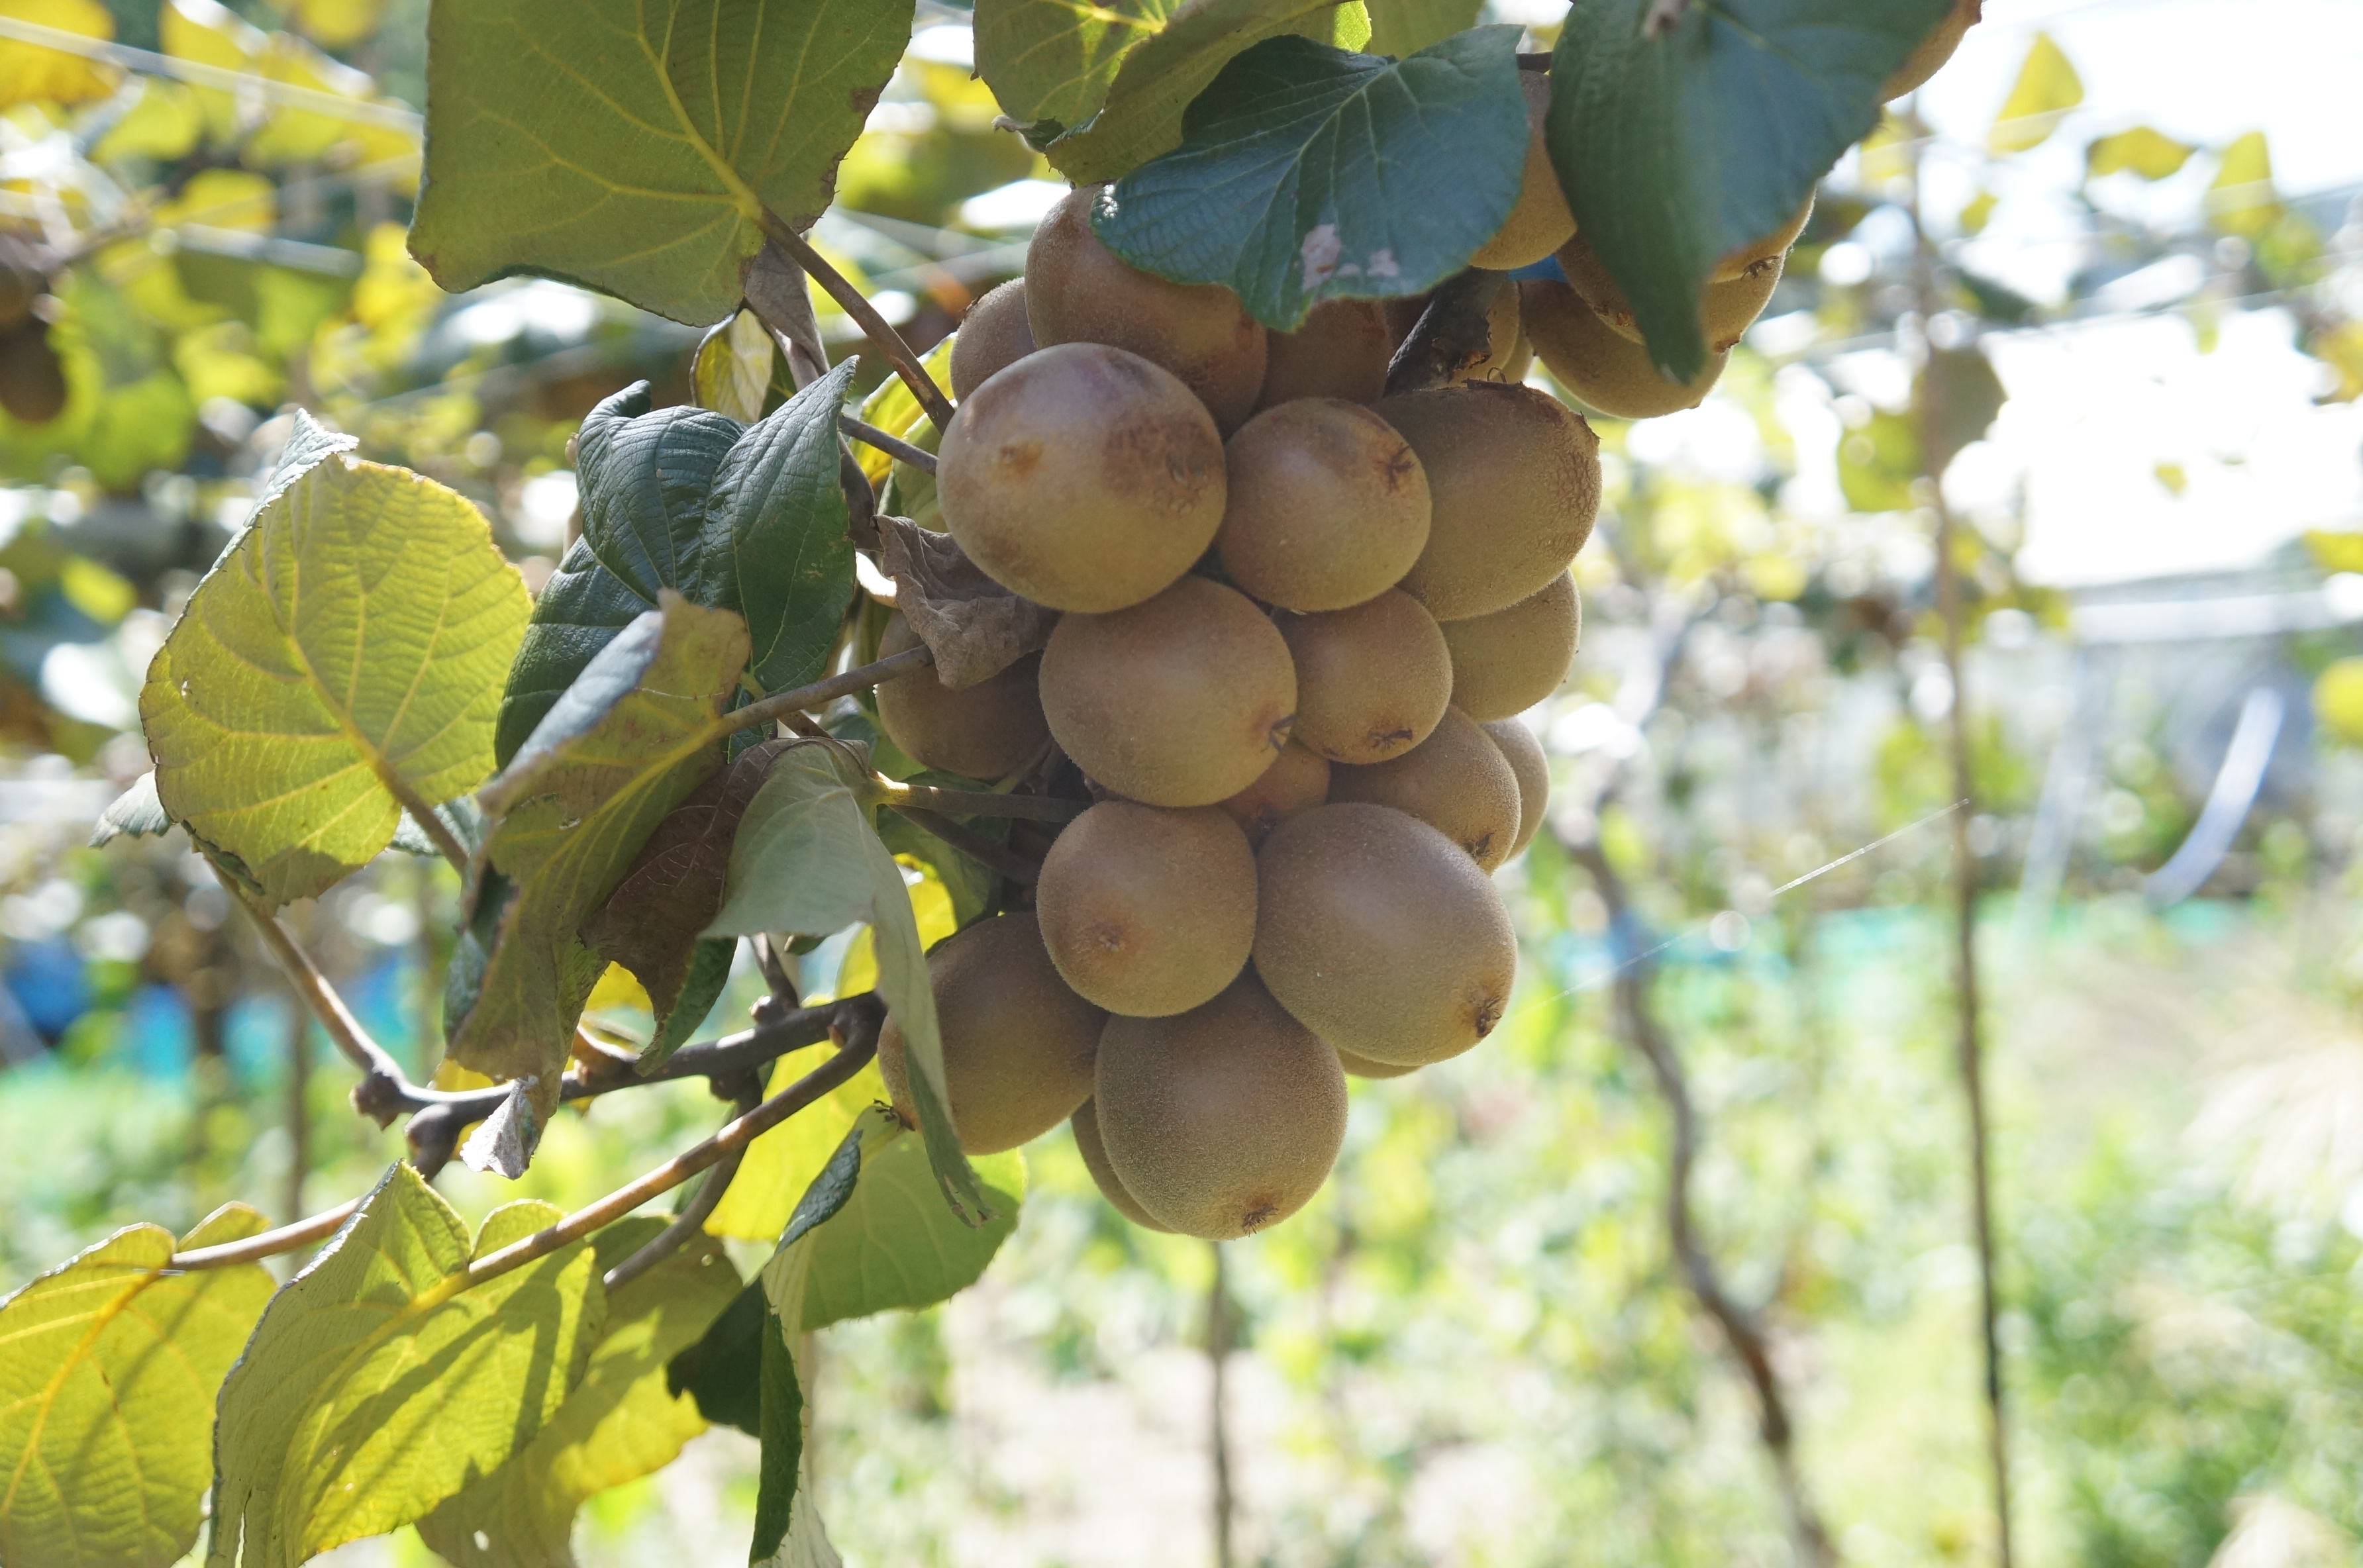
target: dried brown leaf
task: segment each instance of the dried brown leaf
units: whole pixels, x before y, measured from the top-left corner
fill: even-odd
[[[906,518],[880,516],[881,566],[897,583],[896,603],[914,631],[934,653],[937,676],[947,688],[960,690],[978,684],[1047,644],[1058,613],[1013,594],[969,560],[950,536],[929,531]]]

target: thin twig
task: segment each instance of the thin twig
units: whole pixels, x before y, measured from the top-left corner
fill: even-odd
[[[1455,374],[1492,352],[1490,314],[1500,289],[1509,284],[1503,272],[1470,268],[1440,284],[1390,364],[1384,390],[1388,396],[1441,387]]]
[[[1671,1116],[1667,1213],[1670,1243],[1693,1294],[1718,1326],[1758,1397],[1760,1437],[1771,1456],[1802,1562],[1817,1567],[1836,1562],[1836,1553],[1797,1467],[1787,1399],[1758,1315],[1733,1297],[1698,1238],[1691,1201],[1691,1186],[1700,1142],[1699,1118],[1680,1056],[1649,1004],[1648,986],[1655,966],[1646,960],[1620,966],[1613,988],[1623,1032],[1646,1059]],[[1595,839],[1561,840],[1570,856],[1589,871],[1609,912],[1612,933],[1632,952],[1645,952],[1626,887]]]
[[[931,476],[937,472],[937,460],[936,456],[849,414],[839,414],[839,430]]]
[[[1041,867],[1016,851],[933,812],[899,805],[890,809],[988,870],[1025,885],[1033,885],[1038,880]]]
[[[934,664],[934,653],[924,644],[878,661],[816,682],[771,696],[725,714],[717,722],[716,734],[725,734],[774,722],[789,714],[815,709],[845,696],[905,677]]]
[[[986,816],[1064,823],[1088,809],[1089,803],[1056,798],[905,784],[882,778],[875,781],[882,803],[954,815]]]
[[[920,362],[919,357],[855,286],[839,273],[800,235],[768,207],[761,211],[760,222],[764,235],[826,290],[849,315],[895,370],[938,431],[949,428],[954,408]]]
[[[1232,1325],[1222,1243],[1210,1242],[1212,1277],[1207,1298],[1206,1348],[1211,1373],[1209,1440],[1213,1485],[1213,1524],[1217,1568],[1233,1568],[1235,1502],[1228,1441],[1226,1363],[1231,1345]]]
[[[465,876],[470,861],[470,854],[440,815],[406,788],[394,790],[412,819],[447,861]]]
[[[377,1093],[364,1094],[375,1079],[402,1088],[410,1087],[399,1064],[368,1033],[283,924],[216,864],[213,869],[226,890],[247,914],[295,990],[343,1055],[363,1074],[363,1083],[354,1088],[355,1104],[383,1127],[389,1124],[396,1111],[376,1110]]]
[[[174,1254],[164,1266],[171,1271],[194,1271],[241,1264],[294,1251],[329,1236],[358,1209],[361,1200],[357,1198],[321,1213],[242,1240]]]
[[[602,1283],[610,1293],[657,1265],[699,1234],[741,1166],[744,1149],[728,1154],[709,1170],[692,1199],[660,1233],[606,1273]],[[759,1104],[760,1089],[751,1089],[736,1100],[736,1115],[744,1116]]]

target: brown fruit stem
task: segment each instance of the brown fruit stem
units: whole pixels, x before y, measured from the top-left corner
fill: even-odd
[[[839,414],[838,425],[841,432],[931,476],[937,472],[937,459],[935,456],[850,414]]]
[[[925,370],[917,355],[856,287],[834,269],[798,232],[766,206],[760,211],[760,226],[767,237],[818,282],[861,328],[870,341],[885,357],[939,431],[949,427],[954,407]]]
[[[716,737],[788,718],[847,695],[908,676],[934,663],[933,650],[922,646],[800,688],[778,693],[721,716],[716,722]]]

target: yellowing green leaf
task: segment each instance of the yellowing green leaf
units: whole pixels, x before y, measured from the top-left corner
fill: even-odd
[[[492,732],[500,683],[530,611],[526,591],[471,502],[421,476],[336,454],[317,462],[260,508],[250,527],[198,587],[150,669],[139,704],[164,807],[200,837],[235,856],[274,903],[316,895],[384,849],[405,806],[418,815],[472,789],[492,770]]]
[[[2338,382],[2324,401],[2351,403],[2363,395],[2363,322],[2346,321],[2318,335],[2306,345],[2309,352],[2336,371]]]
[[[858,1117],[871,1106],[888,1100],[886,1087],[873,1061],[818,1102],[753,1142],[744,1154],[739,1171],[705,1224],[710,1234],[773,1242],[787,1226],[801,1195],[819,1175]],[[777,1095],[813,1067],[813,1057],[796,1055],[782,1058],[773,1068],[766,1093]]]
[[[2189,482],[2187,471],[2182,464],[2162,460],[2153,464],[2153,475],[2171,495],[2180,497],[2187,491]]]
[[[341,50],[358,42],[376,29],[386,7],[387,0],[273,0],[280,10],[305,37],[326,49]]]
[[[337,1236],[274,1299],[222,1391],[216,1440],[219,1476],[208,1563],[290,1568],[336,1545],[411,1523],[506,1461],[563,1407],[605,1323],[605,1307],[595,1254],[581,1241],[467,1289],[467,1264],[556,1220],[559,1209],[532,1200],[507,1205],[488,1217],[471,1249],[460,1218],[409,1165],[394,1164]]]
[[[206,169],[195,173],[174,199],[160,204],[156,216],[160,228],[188,224],[267,235],[276,227],[276,186],[268,177],[247,171],[231,169]]]
[[[1958,226],[1962,235],[1972,237],[1983,231],[1999,200],[1991,191],[1981,190],[1961,208],[1957,219]]]
[[[849,1201],[808,1237],[802,1323],[806,1331],[885,1310],[920,1309],[949,1298],[979,1278],[1004,1240],[1014,1231],[1025,1191],[1025,1165],[1018,1151],[974,1158],[977,1175],[998,1212],[978,1229],[961,1225],[942,1201],[920,1140],[903,1133],[865,1151],[859,1180]]]
[[[2302,536],[2310,558],[2325,572],[2347,572],[2363,573],[2363,532],[2338,532],[2311,529]]]
[[[417,150],[416,136],[372,121],[352,119],[283,103],[272,104],[264,122],[246,142],[242,153],[250,161],[266,166],[302,162],[323,157],[339,145],[352,141],[361,162]],[[284,32],[269,35],[256,61],[257,73],[268,80],[361,103],[385,104],[369,75],[336,61],[306,42]]]
[[[521,270],[571,277],[678,320],[702,326],[726,315],[741,298],[740,267],[760,248],[763,207],[801,230],[829,204],[832,175],[898,61],[912,28],[912,0],[480,0],[437,8],[430,22],[428,175],[411,236],[413,250],[444,287],[457,291]]]
[[[234,72],[249,72],[264,47],[265,36],[216,0],[166,0],[158,17],[160,43],[169,56]],[[210,138],[218,143],[232,139],[240,130],[241,107],[233,93],[216,87],[194,87]]]
[[[2065,113],[2083,102],[2083,87],[2073,65],[2047,33],[2036,33],[2014,85],[1988,134],[1988,150],[1997,156],[2032,149],[2048,137]]]
[[[2347,746],[2363,746],[2363,657],[2350,657],[2334,662],[2316,678],[2313,693],[2313,706],[2317,720],[2335,739]]]
[[[1340,5],[1337,0],[1198,0],[1175,9],[1164,28],[1126,51],[1100,107],[1088,122],[1061,135],[1045,149],[1052,164],[1078,184],[1114,179],[1181,144],[1183,111],[1235,55],[1267,39],[1291,33],[1347,49],[1359,49],[1370,39],[1370,24],[1360,4]]]
[[[216,1394],[276,1286],[260,1264],[175,1275],[162,1272],[177,1246],[170,1231],[145,1223],[122,1230],[0,1303],[0,1562],[32,1568],[157,1568],[177,1562],[194,1542],[212,1468],[211,1423]],[[233,1204],[209,1217],[180,1244],[183,1250],[240,1240],[266,1228],[260,1213]]]
[[[2146,125],[2094,139],[2087,148],[2087,166],[2090,176],[2098,177],[2119,171],[2133,171],[2147,182],[2166,179],[2180,170],[2194,150],[2191,146],[2168,137]]]
[[[693,390],[696,403],[746,425],[760,419],[770,385],[776,350],[768,328],[753,311],[742,308],[706,333],[693,361]]]
[[[980,0],[975,12],[975,60],[978,72],[1008,116],[1020,122],[1055,121],[1061,128],[1081,124],[1099,108],[1126,51],[1168,24],[1181,0],[1114,0],[1113,4],[1087,5],[1070,0]]]
[[[462,1010],[447,1010],[450,1056],[463,1066],[505,1079],[535,1078],[534,1104],[543,1119],[553,1107],[573,1027],[605,965],[581,940],[578,928],[611,892],[656,824],[721,764],[724,734],[716,720],[744,669],[749,646],[744,623],[733,613],[703,609],[666,588],[657,609],[641,615],[616,635],[551,707],[503,772],[480,792],[480,801],[498,821],[471,883],[476,917],[492,923],[475,996]]]
[[[2211,221],[2222,231],[2254,238],[2273,227],[2283,209],[2274,185],[2269,144],[2263,131],[2250,131],[2235,138],[2224,151],[2216,178],[2207,193],[2206,208]]]
[[[664,1369],[671,1357],[695,1343],[740,1287],[737,1274],[717,1245],[703,1242],[682,1250],[609,1296],[605,1331],[592,1351],[582,1379],[552,1419],[506,1463],[438,1507],[417,1528],[429,1547],[459,1568],[535,1568],[573,1562],[568,1540],[576,1510],[589,1496],[660,1469],[706,1424],[691,1397],[669,1392]],[[618,1261],[662,1230],[663,1221],[652,1218],[624,1220],[598,1236],[600,1259]]]
[[[0,39],[0,108],[30,100],[71,105],[105,97],[115,92],[120,68],[61,50],[11,39]],[[101,39],[114,37],[113,16],[99,0],[0,0],[0,17]]]
[[[142,158],[163,161],[180,159],[193,149],[204,130],[203,110],[193,89],[183,83],[158,77],[142,78],[138,99],[94,146],[91,157],[102,165],[126,158]]]
[[[1403,57],[1477,24],[1483,0],[1369,0],[1368,10],[1370,23],[1370,50],[1376,53]]]

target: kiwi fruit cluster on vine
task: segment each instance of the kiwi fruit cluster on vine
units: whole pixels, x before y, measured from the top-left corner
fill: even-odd
[[[1347,1073],[1389,1078],[1469,1051],[1502,1021],[1517,967],[1513,926],[1492,876],[1534,835],[1549,793],[1543,752],[1519,717],[1567,679],[1581,622],[1572,567],[1600,505],[1598,442],[1581,415],[1521,381],[1525,355],[1514,289],[1499,290],[1487,347],[1442,387],[1387,396],[1388,366],[1409,323],[1379,301],[1326,302],[1294,333],[1268,332],[1226,288],[1171,284],[1126,265],[1093,232],[1089,187],[1062,200],[1033,240],[1026,274],[973,305],[949,356],[959,412],[942,436],[936,478],[944,526],[971,561],[1013,593],[1059,613],[1043,650],[960,690],[924,672],[878,689],[880,725],[918,764],[993,783],[1069,778],[1082,812],[1051,834],[1027,824],[1039,878],[930,952],[951,1119],[971,1153],[1012,1148],[1067,1120],[1100,1189],[1134,1223],[1219,1240],[1259,1230],[1300,1209],[1325,1181],[1345,1133]],[[912,1115],[903,1038],[890,1018],[879,1055],[896,1103]],[[886,624],[882,657],[917,642],[899,613]]]

